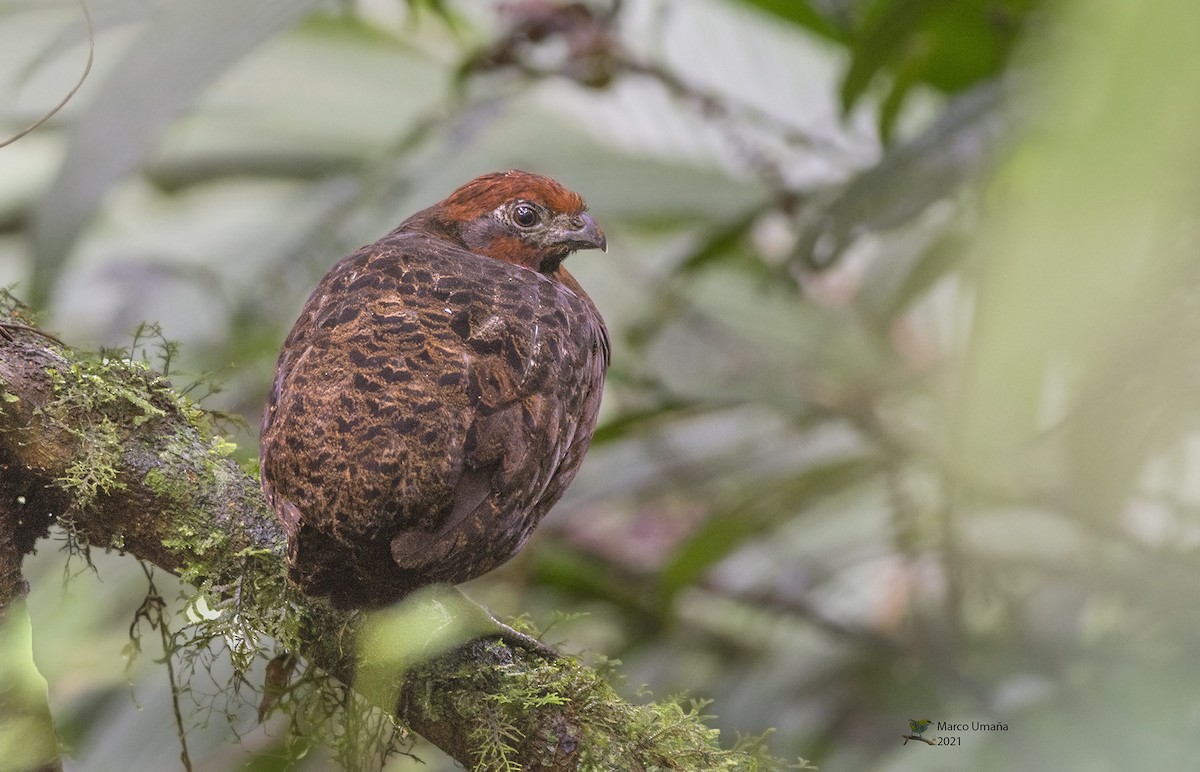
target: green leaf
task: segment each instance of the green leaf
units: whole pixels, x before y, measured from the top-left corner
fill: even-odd
[[[810,3],[803,0],[745,0],[745,4],[804,27],[825,37],[841,41],[847,39],[846,31],[831,18],[831,14],[819,12],[812,7]],[[828,2],[821,5],[828,6]]]
[[[841,87],[841,98],[843,110],[848,112],[865,92],[877,74],[889,65],[898,63],[915,32],[919,28],[930,8],[927,0],[882,0],[872,4],[860,23],[859,31],[852,45],[852,61]]]
[[[666,398],[659,404],[644,409],[623,411],[619,415],[597,427],[590,442],[593,447],[650,431],[666,422],[701,412],[704,408],[688,400]]]
[[[1036,0],[963,0],[954,3],[940,0],[875,0],[858,18],[858,30],[851,42],[852,60],[841,87],[842,110],[849,113],[880,75],[887,74],[892,78],[885,91],[879,119],[881,136],[888,137],[902,109],[906,97],[914,87],[924,84],[950,94],[961,92],[998,75],[1003,69],[1023,27],[1025,20],[1040,3]]]
[[[737,258],[741,252],[738,248],[743,245],[747,235],[761,214],[761,209],[757,207],[730,222],[720,226],[692,253],[685,258],[676,269],[678,273],[684,274],[700,270],[715,263]]]

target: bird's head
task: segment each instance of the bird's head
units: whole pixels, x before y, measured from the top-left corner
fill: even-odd
[[[582,198],[552,179],[528,172],[513,170],[480,176],[459,188],[443,201],[413,217],[406,225],[413,229],[428,229],[450,238],[472,252],[515,264],[549,275],[557,272],[562,261],[574,251],[593,248],[606,249],[606,236],[589,213]]]

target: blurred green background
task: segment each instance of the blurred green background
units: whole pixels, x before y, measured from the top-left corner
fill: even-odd
[[[466,588],[501,615],[527,614],[567,651],[621,660],[622,692],[706,697],[728,737],[774,728],[772,751],[831,770],[1190,769],[1200,748],[1200,671],[1190,665],[1200,634],[1195,588],[1200,571],[1200,280],[1198,208],[1200,6],[1190,0],[632,0],[588,3],[365,0],[88,0],[95,31],[95,66],[75,97],[46,124],[0,151],[0,283],[44,312],[43,325],[79,348],[128,347],[139,322],[153,322],[181,348],[169,363],[173,381],[247,422],[232,431],[243,461],[255,458],[258,417],[282,339],[315,281],[338,259],[481,172],[516,167],[550,174],[584,195],[609,236],[609,252],[577,254],[567,264],[599,305],[613,333],[614,353],[597,440],[574,486],[517,560]],[[130,662],[125,645],[147,578],[132,558],[95,554],[95,573],[46,542],[28,564],[34,651],[75,770],[177,769],[167,676],[151,633]],[[0,0],[0,135],[12,136],[50,110],[77,80],[90,50],[80,5],[64,0]],[[190,752],[200,770],[326,769],[323,751],[289,762],[280,724],[254,725],[255,695],[224,694],[220,660],[184,694]],[[900,745],[909,718],[1004,724],[1008,730],[953,732],[961,746]],[[388,770],[454,768],[437,750],[420,744]],[[179,586],[156,574],[157,588],[173,599]],[[139,352],[162,364],[153,338]]]

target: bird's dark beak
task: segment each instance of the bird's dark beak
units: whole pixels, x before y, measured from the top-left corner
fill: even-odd
[[[598,248],[603,251],[607,251],[607,243],[606,238],[602,230],[589,213],[586,212],[571,218],[561,232],[560,241],[571,250],[588,249]]]

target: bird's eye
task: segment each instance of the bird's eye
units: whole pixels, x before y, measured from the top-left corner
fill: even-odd
[[[513,219],[516,224],[523,228],[530,228],[537,224],[540,220],[539,212],[531,206],[527,204],[518,204],[513,211]]]

